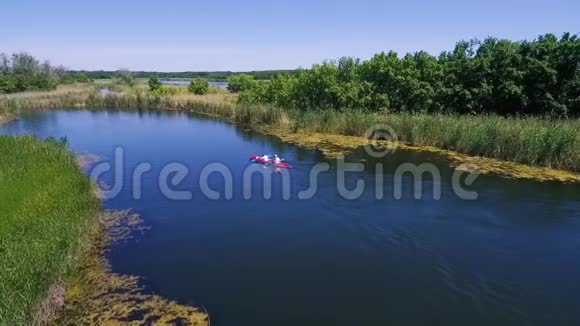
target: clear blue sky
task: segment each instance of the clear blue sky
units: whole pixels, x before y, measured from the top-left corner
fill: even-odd
[[[209,0],[204,1],[184,0],[102,0],[94,1],[72,0],[2,0],[0,7],[0,52],[26,51],[38,57],[75,69],[118,69],[171,71],[198,70],[256,70],[307,67],[322,60],[348,56],[367,58],[380,51],[412,52],[423,49],[435,54],[452,47],[457,40],[493,36],[517,40],[530,39],[545,33],[580,32],[580,1],[495,0],[479,1],[458,0],[450,1],[389,1],[367,0],[343,1],[290,0],[286,1],[264,0],[241,1]]]

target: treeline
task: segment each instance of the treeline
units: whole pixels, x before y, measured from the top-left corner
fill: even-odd
[[[33,57],[25,53],[21,53],[10,55],[0,53],[0,93],[11,93],[32,90],[45,90],[54,89],[61,81],[66,72],[65,68],[59,67],[53,67],[47,62],[42,63]]]
[[[280,74],[274,77],[271,82],[254,83],[241,93],[241,101],[273,104],[280,107],[308,110],[332,109],[341,111],[353,109],[369,112],[412,112],[478,114],[572,116],[580,116],[580,40],[578,36],[567,33],[559,38],[549,33],[531,41],[517,42],[492,38],[459,42],[452,51],[446,51],[435,57],[425,52],[408,54],[401,58],[395,52],[381,53],[366,61],[352,58],[343,58],[335,62],[326,62],[314,66],[309,70],[302,70],[292,74]]]
[[[9,55],[0,52],[0,94],[5,93],[13,93],[26,91],[43,90],[51,90],[56,88],[59,84],[77,82],[88,82],[89,78],[85,75],[81,73],[71,73],[61,66],[53,66],[47,61],[41,62],[34,57],[26,53],[18,53]]]
[[[180,79],[187,79],[202,78],[214,81],[225,81],[231,76],[242,74],[252,75],[256,80],[267,80],[273,78],[274,75],[281,73],[292,73],[294,70],[269,70],[267,71],[235,72],[227,71],[203,72],[163,72],[141,71],[132,71],[131,73],[134,78],[150,78],[155,76],[161,79],[167,79],[171,78]],[[71,73],[82,73],[86,75],[91,79],[111,79],[115,77],[118,71],[71,71]]]

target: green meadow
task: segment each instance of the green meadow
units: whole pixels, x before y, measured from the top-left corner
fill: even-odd
[[[34,316],[33,314],[46,313],[40,308],[51,286],[61,283],[75,268],[81,247],[96,219],[100,208],[100,202],[94,192],[89,178],[81,172],[77,163],[65,144],[54,140],[41,141],[32,137],[12,137],[0,136],[0,207],[0,299],[0,325],[30,324],[34,320],[42,320],[44,316]]]

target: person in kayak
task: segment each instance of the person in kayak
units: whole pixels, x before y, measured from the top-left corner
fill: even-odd
[[[275,153],[274,164],[280,164],[282,162],[278,155],[276,154]]]
[[[269,162],[270,160],[268,155],[266,154],[264,154],[261,158],[261,160],[265,162]]]

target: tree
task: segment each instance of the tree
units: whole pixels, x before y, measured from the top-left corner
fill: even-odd
[[[148,83],[150,91],[155,91],[161,88],[162,87],[162,83],[159,80],[157,76],[153,76],[149,78],[149,82]]]
[[[207,79],[193,79],[190,83],[188,87],[189,92],[199,95],[207,94],[209,90],[209,83]]]
[[[56,88],[56,86],[64,81],[63,76],[59,74],[59,69],[52,66],[47,61],[41,64],[37,59],[26,53],[18,53],[10,56],[4,54],[0,54],[0,92],[5,93],[10,93],[31,90],[48,90]]]
[[[121,82],[126,84],[130,86],[134,86],[134,77],[132,73],[129,70],[125,69],[120,69],[115,72],[115,79],[119,80]]]
[[[0,93],[12,93],[16,91],[16,84],[14,80],[13,80],[11,76],[5,75],[0,74]]]
[[[82,83],[86,83],[90,81],[90,79],[86,73],[84,72],[77,72],[72,75],[72,79],[76,82]]]
[[[237,75],[234,75],[228,78],[228,90],[235,93],[240,92],[251,89],[252,87],[256,86],[257,82],[253,76],[245,74],[241,74]]]

